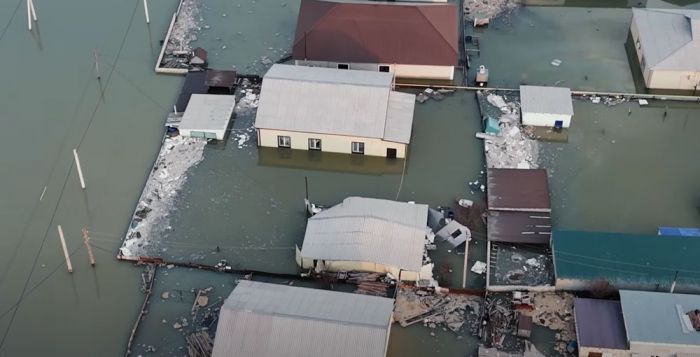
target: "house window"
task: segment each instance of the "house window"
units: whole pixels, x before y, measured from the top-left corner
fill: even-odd
[[[352,142],[351,145],[351,152],[354,154],[364,154],[364,143],[362,142]]]
[[[321,150],[321,139],[313,138],[309,138],[308,141],[309,146],[309,150]]]
[[[340,63],[338,64],[337,65],[337,69],[339,69],[348,70],[349,68],[349,64]]]
[[[390,72],[390,66],[388,65],[379,65],[379,72]]]
[[[291,138],[288,136],[278,136],[278,147],[285,148],[290,148],[291,146]]]

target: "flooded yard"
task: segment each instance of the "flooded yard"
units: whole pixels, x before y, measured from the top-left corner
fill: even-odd
[[[0,121],[5,127],[0,134],[0,228],[0,356],[33,355],[121,355],[143,299],[140,289],[142,269],[114,259],[161,144],[164,121],[182,81],[181,77],[156,75],[152,69],[177,1],[149,2],[151,23],[146,26],[141,1],[117,2],[100,0],[88,3],[70,0],[58,3],[36,1],[40,21],[33,32],[27,32],[23,2],[0,2],[0,47],[5,53],[0,79],[9,84],[0,88]],[[162,244],[148,249],[166,259],[215,263],[226,258],[233,267],[295,274],[294,247],[302,242],[306,220],[303,208],[304,178],[308,176],[311,201],[332,206],[351,194],[450,206],[456,197],[482,201],[482,192],[471,193],[468,182],[483,181],[483,145],[473,134],[482,130],[474,92],[458,92],[442,101],[417,104],[408,159],[392,161],[366,157],[356,159],[342,155],[257,149],[253,139],[242,140],[240,134],[250,134],[255,112],[238,115],[225,145],[206,145],[202,161],[188,172],[188,180],[177,198]],[[549,168],[554,228],[653,233],[659,225],[697,226],[700,183],[698,105],[654,101],[644,108],[633,102],[610,107],[585,101],[574,101],[575,114],[567,143],[540,143],[540,165]],[[571,7],[523,7],[479,30],[482,56],[473,58],[473,65],[486,64],[491,70],[491,86],[516,87],[521,83],[569,86],[581,90],[634,91],[635,86],[624,48],[630,16],[629,8]],[[210,67],[262,74],[269,65],[289,53],[299,1],[209,0],[202,6],[199,37],[193,44],[208,49]],[[227,296],[234,285],[234,275],[175,269],[161,269],[150,313],[136,339],[141,354],[158,345],[149,355],[179,355],[185,339],[171,325],[192,306],[191,288],[215,287],[210,297],[214,300]],[[421,325],[404,328],[393,326],[388,355],[474,355],[476,338],[437,329],[434,337]],[[439,273],[454,286],[461,285],[464,256],[441,246],[433,254]],[[474,230],[469,249],[468,270],[476,260],[485,261],[485,231]],[[67,274],[55,227],[62,224],[76,271]],[[554,332],[536,327],[532,338],[541,351],[550,351]],[[88,227],[98,264],[90,268],[80,232]],[[79,149],[88,189],[80,190],[72,156],[72,149]],[[469,272],[468,287],[484,287],[484,276]],[[94,52],[98,53],[100,80],[96,79]],[[175,292],[172,298],[159,299],[164,291]]]

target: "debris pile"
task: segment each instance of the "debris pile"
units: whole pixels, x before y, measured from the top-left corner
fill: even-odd
[[[611,96],[583,95],[580,97],[584,100],[590,100],[593,104],[598,104],[602,103],[608,106],[614,106],[628,101],[628,98],[621,96]]]
[[[434,291],[407,286],[403,286],[399,289],[396,299],[394,318],[403,328],[421,322],[432,330],[440,326],[445,330],[449,329],[454,332],[459,332],[466,323],[468,328],[474,334],[478,328],[478,317],[480,312],[482,298],[475,296],[445,293],[439,288]]]
[[[137,205],[135,212],[120,251],[120,255],[133,258],[142,255],[146,255],[146,249],[158,241],[161,236],[159,233],[169,228],[169,213],[173,206],[176,197],[186,181],[188,170],[199,163],[203,158],[203,152],[207,141],[205,139],[176,136],[177,137],[166,138]]]
[[[574,297],[571,293],[557,292],[537,292],[532,294],[532,309],[520,309],[521,313],[532,317],[534,324],[546,327],[557,332],[555,336],[556,342],[555,349],[561,353],[565,353],[569,342],[576,339],[575,324],[573,313],[573,303]]]
[[[437,89],[427,88],[421,92],[416,95],[416,102],[423,103],[431,99],[438,101],[442,101],[445,97],[453,94],[455,90],[445,89]]]
[[[212,355],[214,343],[207,331],[199,331],[186,336],[188,356],[191,357],[208,357]]]
[[[507,299],[503,294],[491,294],[486,297],[484,305],[484,309],[478,334],[478,336],[487,347],[503,348],[506,336],[515,334],[517,315],[513,308],[511,300]]]
[[[465,19],[469,20],[473,20],[477,17],[484,18],[494,18],[506,12],[508,12],[518,7],[518,4],[516,0],[465,0],[464,5],[464,11]]]
[[[235,115],[248,115],[258,107],[259,99],[259,86],[251,87],[250,81],[249,83],[245,78],[242,85],[243,88],[239,91],[240,96],[234,110]],[[254,121],[249,121],[249,125],[243,128],[232,129],[231,136],[239,149],[246,147],[250,142],[251,138],[255,138],[255,132]]]
[[[510,168],[533,169],[538,167],[538,141],[530,139],[532,134],[520,125],[520,108],[517,100],[507,101],[506,97],[490,93],[477,92],[479,104],[482,108],[482,113],[486,112],[489,106],[497,108],[500,112],[499,125],[501,132],[497,135],[478,133],[477,137],[485,139],[485,151],[487,167],[492,168]]]
[[[182,0],[176,19],[171,31],[168,41],[165,45],[165,50],[160,65],[161,67],[172,68],[189,68],[189,62],[192,54],[192,50],[190,43],[197,40],[197,32],[201,29],[199,25],[203,18],[200,17],[199,0]]]

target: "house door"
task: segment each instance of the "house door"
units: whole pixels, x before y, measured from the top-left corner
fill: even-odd
[[[563,127],[563,120],[556,120],[554,126],[555,128],[560,129]]]
[[[588,357],[602,357],[603,355],[602,353],[596,352],[589,352]]]
[[[386,157],[389,158],[393,159],[397,157],[397,149],[393,148],[387,148],[387,150]]]

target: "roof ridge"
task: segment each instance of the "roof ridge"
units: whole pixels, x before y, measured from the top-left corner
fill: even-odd
[[[445,37],[443,33],[435,25],[426,15],[423,10],[423,8],[427,9],[428,8],[423,6],[417,5],[414,6],[416,12],[417,10],[436,31],[438,33],[445,43],[447,43],[450,48],[454,50],[454,51],[459,57],[459,47],[455,48]]]
[[[691,39],[683,44],[661,60],[650,66],[650,69],[655,69],[668,60],[684,49],[690,44],[694,42],[691,33]]]

